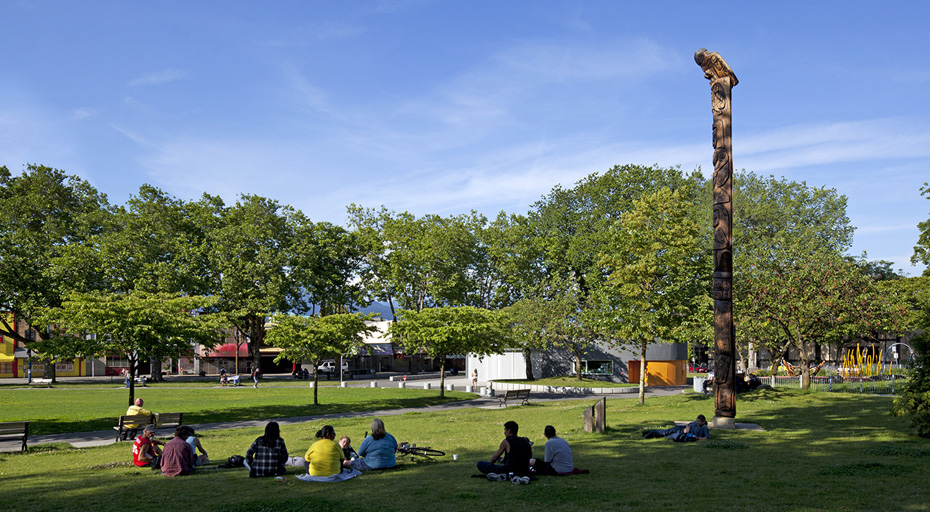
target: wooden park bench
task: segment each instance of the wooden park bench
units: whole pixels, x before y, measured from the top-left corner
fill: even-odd
[[[32,386],[45,386],[51,388],[53,381],[52,379],[38,378],[33,378],[29,384]]]
[[[8,441],[12,440],[21,441],[22,445],[21,450],[26,452],[27,448],[28,433],[29,421],[24,421],[22,422],[0,422],[0,441]]]
[[[141,415],[120,415],[117,426],[113,427],[116,432],[116,441],[118,442],[128,438],[130,433],[135,434],[149,424],[154,424],[157,429],[168,428],[173,429],[183,424],[183,413],[161,413],[153,416]]]
[[[522,405],[528,405],[528,401],[530,390],[528,389],[522,389],[518,390],[508,390],[503,396],[499,397],[500,402],[498,406],[507,406],[508,401],[522,400]]]

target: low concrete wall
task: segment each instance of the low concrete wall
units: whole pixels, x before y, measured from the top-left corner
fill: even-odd
[[[503,391],[523,389],[530,389],[531,393],[570,394],[613,394],[634,393],[638,393],[638,387],[605,387],[601,388],[591,387],[580,387],[537,385],[495,382],[490,382],[489,386],[496,391]]]

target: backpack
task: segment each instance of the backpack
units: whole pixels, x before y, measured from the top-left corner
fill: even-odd
[[[233,455],[227,459],[226,463],[221,467],[225,468],[231,468],[244,467],[245,458],[239,455]]]

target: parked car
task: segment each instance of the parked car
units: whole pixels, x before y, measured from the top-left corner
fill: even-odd
[[[321,373],[335,373],[337,367],[335,361],[327,361],[318,366],[318,371]],[[347,362],[343,361],[342,365],[342,369],[343,373],[348,372],[349,368]]]
[[[689,373],[707,373],[708,369],[707,365],[702,363],[690,363],[689,366]]]

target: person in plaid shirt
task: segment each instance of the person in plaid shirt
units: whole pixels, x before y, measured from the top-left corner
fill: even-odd
[[[250,469],[249,477],[265,477],[282,475],[286,474],[285,463],[288,458],[288,452],[284,441],[280,436],[279,425],[275,422],[269,422],[266,427],[264,436],[258,437],[252,444],[246,454],[246,463]]]

